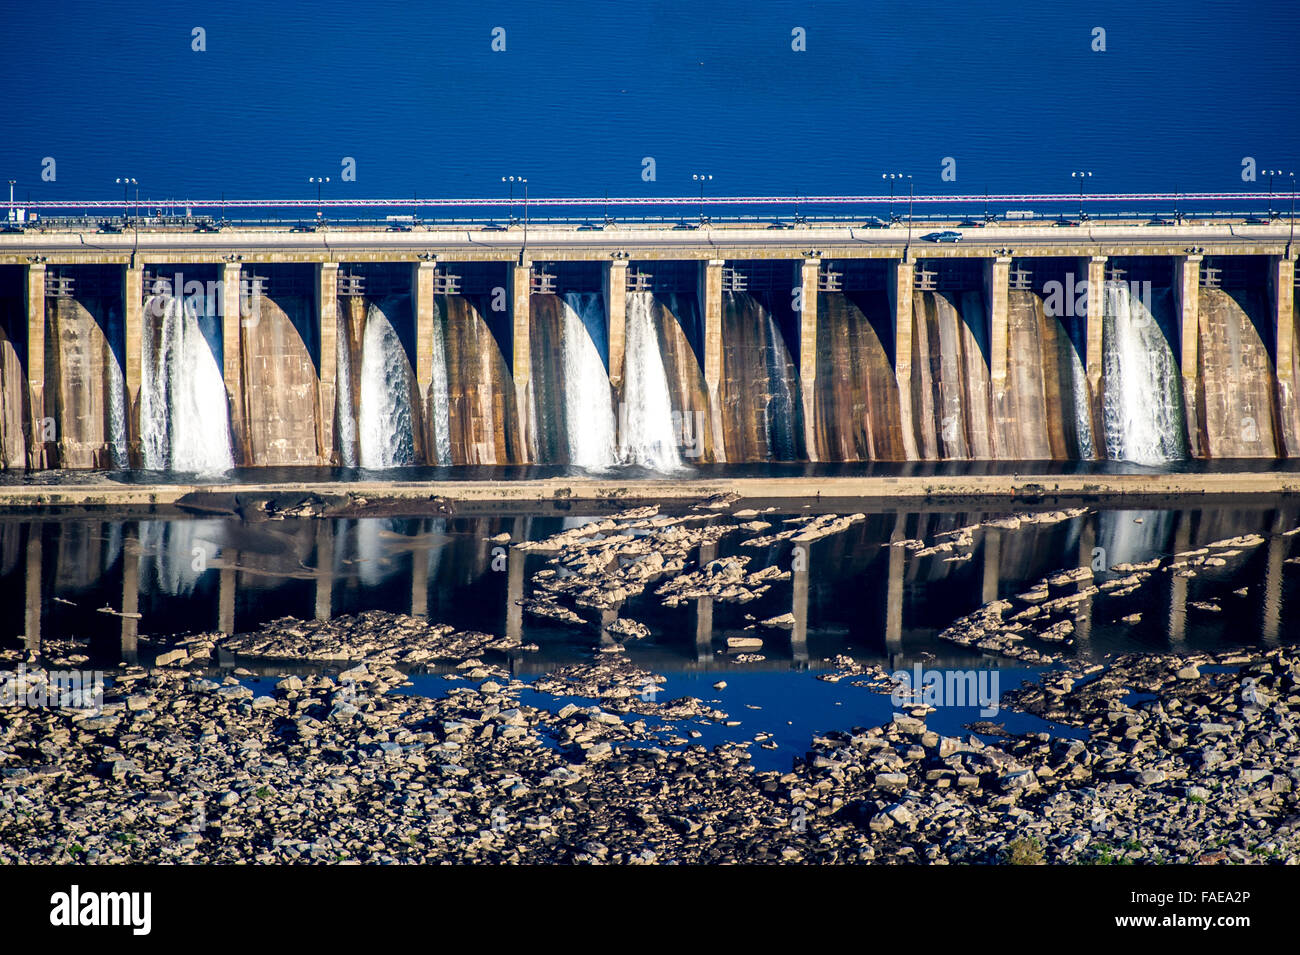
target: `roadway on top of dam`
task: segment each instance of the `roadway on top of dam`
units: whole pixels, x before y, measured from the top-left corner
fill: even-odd
[[[923,226],[900,224],[877,228],[809,223],[779,229],[738,226],[683,228],[616,225],[598,229],[562,228],[456,229],[416,226],[405,232],[330,223],[309,231],[274,228],[228,227],[215,231],[145,228],[114,232],[33,229],[0,235],[0,264],[28,265],[36,255],[57,262],[118,263],[137,258],[159,262],[217,262],[236,257],[257,261],[327,261],[359,257],[420,259],[432,253],[440,258],[474,261],[631,258],[644,259],[725,259],[821,257],[903,258],[988,257],[992,256],[1177,255],[1192,253],[1295,256],[1291,224],[1192,223],[1181,225],[1094,223],[1059,225],[1001,223],[962,231],[962,241],[945,243],[923,241],[920,235],[953,227],[930,221]]]

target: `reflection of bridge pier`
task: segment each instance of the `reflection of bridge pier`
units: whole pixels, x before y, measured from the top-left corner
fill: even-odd
[[[889,550],[885,637],[885,652],[892,657],[902,652],[902,620],[904,587],[905,549],[897,544],[906,538],[905,527],[906,515],[900,512],[896,517],[895,526],[891,533]]]
[[[423,619],[428,613],[429,553],[429,548],[416,546],[411,552],[411,571],[412,575],[410,616]]]
[[[696,627],[695,642],[697,659],[708,659],[712,652],[713,617],[713,600],[709,598],[699,598],[696,602]],[[699,551],[699,566],[702,570],[707,564],[716,558],[717,550],[716,543],[700,544]]]
[[[1000,558],[1002,538],[1001,530],[995,528],[989,528],[985,531],[983,553],[984,560],[981,599],[983,604],[988,604],[997,600],[999,596],[1000,574]]]
[[[135,663],[138,657],[140,549],[138,525],[123,525],[123,548],[122,553],[123,579],[121,609],[120,656],[124,663]]]
[[[807,642],[807,620],[809,596],[809,569],[811,558],[811,544],[801,544],[796,546],[792,562],[792,611],[793,623],[790,633],[792,655],[795,661],[806,662],[809,657]]]
[[[1171,596],[1168,634],[1170,643],[1176,646],[1184,644],[1186,636],[1186,608],[1189,577],[1179,576],[1186,568],[1171,571]],[[1187,552],[1190,548],[1191,519],[1189,513],[1180,511],[1176,518],[1178,524],[1175,536],[1174,554]]]
[[[1075,622],[1075,638],[1076,650],[1086,649],[1090,643],[1093,607],[1093,595],[1083,599],[1076,605]],[[1078,567],[1092,567],[1092,554],[1096,539],[1095,514],[1085,514],[1081,519],[1078,554]],[[1091,578],[1085,578],[1084,586],[1094,586]]]
[[[1291,529],[1291,515],[1285,510],[1278,510],[1275,516],[1268,545],[1263,605],[1263,621],[1261,627],[1261,639],[1265,644],[1276,645],[1279,639],[1282,596],[1282,574],[1288,548],[1289,538],[1283,536],[1284,531]]]
[[[219,579],[218,608],[218,631],[226,635],[233,635],[235,631],[236,588],[239,558],[238,552],[223,549]]]
[[[333,520],[323,519],[318,522],[316,530],[316,588],[315,611],[316,619],[324,621],[332,617],[332,602],[334,554]]]
[[[39,652],[41,643],[42,577],[42,546],[41,533],[44,525],[34,523],[29,525],[26,555],[26,584],[25,595],[24,640],[27,649],[33,652]]]
[[[513,545],[522,540],[524,532],[522,519],[517,519],[512,530],[512,544],[509,549],[507,559],[506,629],[506,637],[513,644],[522,643],[523,617],[523,607],[526,554]]]

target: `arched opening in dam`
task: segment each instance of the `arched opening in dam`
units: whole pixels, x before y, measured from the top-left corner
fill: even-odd
[[[1180,358],[1182,290],[1176,288],[1175,260],[1152,257],[1117,257],[1106,262],[1103,291],[1101,432],[1106,459],[1148,464],[1160,464],[1184,459],[1188,454],[1184,390]]]
[[[1007,394],[997,411],[1002,458],[1013,460],[1047,460],[1092,459],[1096,453],[1092,400],[1086,373],[1087,341],[1086,261],[1071,257],[1014,258],[1009,268],[1007,298]]]
[[[826,461],[904,460],[906,456],[895,373],[896,313],[889,291],[895,271],[891,261],[848,259],[823,262],[820,268],[816,307],[817,313],[814,409],[804,408],[805,414],[812,414],[818,460]]]
[[[0,265],[0,469],[26,468],[30,411],[28,391],[28,379],[26,277],[22,266]]]
[[[45,271],[45,411],[53,423],[55,452],[52,463],[62,468],[124,468],[128,466],[128,411],[125,384],[126,357],[122,268],[104,265],[52,266]]]
[[[687,463],[701,463],[713,460],[707,388],[703,374],[704,329],[697,293],[701,272],[694,262],[643,261],[631,263],[627,270],[624,343],[621,376],[615,363],[617,411],[619,461],[668,471]],[[618,270],[610,269],[612,283]]]
[[[618,451],[615,408],[609,370],[609,340],[602,264],[589,262],[537,263],[532,270],[530,291],[531,387],[529,395],[532,444],[529,455],[536,463],[567,464],[590,469],[603,469],[616,464]]]
[[[990,328],[983,262],[966,259],[923,259],[917,262],[912,288],[913,325],[911,367],[912,413],[919,456],[924,460],[963,460],[996,458],[990,394]]]
[[[139,393],[130,412],[138,440],[133,442],[131,461],[146,470],[209,473],[225,471],[234,466],[228,404],[223,371],[223,309],[225,305],[216,265],[153,265],[143,271],[141,285],[142,309]]]
[[[241,358],[240,369],[245,427],[242,461],[263,466],[332,463],[334,452],[318,432],[322,404],[328,408],[333,402],[322,401],[318,390],[321,366],[320,309],[317,268],[309,264],[259,264],[244,265],[242,279],[247,295],[241,306]]]
[[[341,465],[376,469],[409,466],[426,461],[426,433],[415,369],[415,315],[411,266],[399,263],[342,263],[339,269],[337,284],[337,331],[336,441]]]
[[[427,432],[428,463],[442,465],[500,465],[524,459],[519,443],[519,423],[512,377],[513,334],[508,296],[509,266],[505,263],[453,262],[427,268],[432,307],[429,381],[424,414]]]
[[[1276,396],[1276,336],[1269,301],[1268,258],[1261,256],[1205,256],[1199,274],[1197,405],[1203,410],[1202,422],[1205,456],[1212,458],[1276,458],[1283,446],[1279,438],[1280,424]]]
[[[721,349],[720,401],[724,445],[728,462],[797,461],[806,457],[803,420],[804,411],[799,376],[799,317],[796,307],[802,293],[802,280],[797,264],[788,260],[729,260],[722,270]]]

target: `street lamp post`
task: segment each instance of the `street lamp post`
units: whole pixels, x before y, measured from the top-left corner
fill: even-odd
[[[1087,221],[1088,218],[1084,211],[1084,180],[1092,176],[1092,171],[1071,171],[1071,178],[1079,178],[1079,217],[1080,223]]]
[[[9,191],[9,206],[7,220],[11,222],[16,222],[18,217],[17,212],[14,206],[14,188],[16,180],[8,179]]]
[[[705,225],[707,221],[704,211],[704,203],[705,183],[714,177],[710,174],[693,174],[692,179],[699,182],[700,188],[699,221],[701,228]]]
[[[317,217],[319,221],[323,222],[323,205],[321,197],[322,184],[330,181],[330,177],[310,177],[308,182],[317,185],[318,213]]]
[[[517,180],[523,182],[522,177],[508,176],[501,176],[501,182],[509,184],[508,225],[512,225],[517,222],[513,210],[513,196],[514,184]]]
[[[125,223],[130,221],[128,214],[129,190],[129,186],[137,184],[137,180],[129,177],[118,177],[115,182],[123,186],[124,199],[123,200],[123,219]]]
[[[1273,180],[1275,176],[1284,176],[1293,177],[1294,174],[1286,171],[1276,169],[1264,170],[1264,172],[1269,178],[1269,197],[1267,215],[1268,222],[1271,222],[1276,217],[1272,205],[1274,186]]]
[[[912,180],[911,174],[892,173],[882,174],[882,179],[888,180],[890,184],[890,204],[889,221],[892,223],[897,222],[900,217],[893,212],[893,205],[895,198],[895,180],[900,181],[904,179]],[[911,208],[911,201],[909,197],[909,226],[910,228]]]

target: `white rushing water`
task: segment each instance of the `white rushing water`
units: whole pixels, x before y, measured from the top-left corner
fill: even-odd
[[[430,407],[434,457],[434,463],[440,466],[452,465],[450,431],[450,396],[448,374],[445,353],[445,332],[446,326],[445,321],[436,322],[432,339],[432,376],[430,384]]]
[[[339,440],[341,464],[345,467],[357,467],[357,424],[351,394],[352,368],[352,358],[347,321],[341,308],[337,320],[336,349],[337,373],[336,400],[336,418]]]
[[[1070,364],[1072,398],[1074,405],[1077,444],[1076,449],[1077,457],[1082,460],[1090,460],[1095,456],[1096,446],[1092,428],[1090,408],[1090,396],[1085,367],[1076,348],[1067,348]]]
[[[209,314],[203,296],[184,298],[161,294],[151,297],[144,307],[143,361],[140,404],[140,428],[143,465],[145,469],[218,474],[233,467],[227,397],[222,369],[208,337],[215,337],[215,315]],[[114,418],[118,399],[114,393]]]
[[[376,469],[415,465],[414,424],[412,404],[413,378],[404,348],[385,311],[372,303],[368,309],[363,337],[360,379],[360,406],[358,428],[361,467]]]
[[[659,470],[672,470],[682,466],[677,429],[674,424],[669,384],[654,320],[654,297],[652,292],[633,292],[627,296],[623,397],[619,420],[619,460],[624,463],[640,465]]]
[[[1151,301],[1145,302],[1125,284],[1107,285],[1104,315],[1104,370],[1105,380],[1103,412],[1107,458],[1114,460],[1125,460],[1143,464],[1157,464],[1183,459],[1186,455],[1181,388],[1181,376],[1170,344],[1151,311]]]
[[[616,425],[608,374],[591,330],[604,328],[604,309],[600,296],[592,293],[567,293],[564,297],[564,326],[562,332],[562,373],[568,462],[576,466],[596,470],[607,468],[617,461]]]

